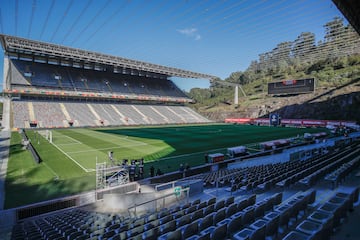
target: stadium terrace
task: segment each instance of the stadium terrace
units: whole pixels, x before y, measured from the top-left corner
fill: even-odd
[[[1,35],[0,39],[5,52],[4,75],[5,73],[4,92],[14,101],[14,123],[11,128],[27,128],[35,126],[45,128],[128,125],[153,124],[199,123],[208,121],[183,104],[191,101],[168,77],[178,77],[212,79],[216,77],[210,75],[128,59],[77,49],[5,35]],[[28,114],[21,115],[23,109],[28,109]],[[45,102],[51,98],[52,103]],[[109,102],[117,103],[112,106]],[[42,111],[47,108],[50,112]],[[78,114],[87,112],[90,114]],[[120,105],[123,109],[119,109]]]

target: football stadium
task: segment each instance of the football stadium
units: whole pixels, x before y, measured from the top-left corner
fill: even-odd
[[[299,239],[359,239],[360,235],[357,222],[360,218],[360,157],[359,94],[360,61],[354,60],[360,53],[360,37],[359,4],[355,1],[332,0],[327,3],[350,22],[346,29],[353,40],[341,40],[342,33],[333,34],[328,46],[319,50],[304,50],[309,45],[296,45],[292,51],[313,64],[306,74],[277,75],[275,68],[280,69],[285,58],[280,54],[269,57],[269,62],[281,61],[276,67],[259,63],[257,73],[261,72],[263,66],[273,81],[263,81],[257,86],[239,79],[239,83],[221,80],[216,74],[202,73],[177,64],[158,64],[94,50],[88,50],[41,38],[35,40],[29,36],[41,2],[29,0],[32,10],[27,36],[21,33],[18,16],[22,1],[15,1],[15,31],[6,31],[0,11],[1,28],[0,40],[3,51],[2,117],[0,139],[0,239],[97,239],[155,239],[217,239],[286,240]],[[339,62],[331,73],[342,75],[342,87],[325,86],[320,73],[340,57],[348,59],[339,67]],[[328,118],[319,118],[328,111],[302,112],[286,102],[295,99],[299,108],[307,106],[326,97],[330,106]],[[177,79],[211,82],[212,86],[196,96],[197,89],[188,92],[180,87]],[[239,6],[251,9],[235,0],[229,8],[221,7],[222,1],[214,1],[211,6],[199,1],[193,4],[189,11],[206,4],[204,14],[218,7],[224,13]],[[336,100],[342,105],[335,105],[329,100],[335,92],[353,85],[351,101]],[[257,116],[242,108],[260,99],[266,101],[268,105],[256,103],[256,108],[261,110]],[[315,67],[314,52],[321,53],[326,60],[327,67]],[[63,39],[67,38],[75,25],[92,5],[92,1],[86,1],[86,5]],[[84,30],[98,27],[96,19],[111,1],[108,1]],[[197,40],[201,39],[195,28],[190,31],[176,30]],[[46,22],[50,19],[57,0],[53,0],[47,15]],[[75,1],[70,1],[63,15],[64,20]],[[62,20],[55,30],[52,38],[61,32]],[[228,100],[221,92],[229,91],[234,100]],[[335,56],[324,53],[335,47],[337,43]],[[285,102],[285,106],[277,107],[279,101]],[[235,12],[220,19],[232,18]],[[150,8],[147,17],[153,17]],[[98,29],[107,26],[105,21]],[[332,110],[344,113],[333,114]]]

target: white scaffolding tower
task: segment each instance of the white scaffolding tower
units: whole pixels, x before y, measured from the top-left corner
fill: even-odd
[[[102,163],[96,163],[96,190],[104,189],[106,186],[106,173],[105,171],[106,167],[106,163],[104,162]]]
[[[129,171],[121,166],[117,166],[107,167],[105,162],[103,163],[96,163],[96,190],[106,189],[106,188],[125,184],[129,182]]]

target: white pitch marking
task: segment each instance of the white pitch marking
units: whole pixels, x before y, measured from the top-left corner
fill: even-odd
[[[50,143],[53,145],[60,151],[70,159],[82,169],[86,172],[90,172],[89,170],[85,168],[79,163],[68,154],[56,145],[54,143]]]
[[[130,147],[134,147],[138,146],[149,145],[144,143],[144,144],[129,145],[123,146],[114,147],[102,148],[97,149],[85,150],[78,151],[68,152],[70,154],[74,154],[88,152],[100,151],[105,150],[117,149]]]
[[[211,152],[223,150],[228,148],[220,148],[218,149],[213,149],[205,151],[197,152],[186,154],[179,155],[168,157],[158,159],[155,161],[162,160],[171,159],[180,157],[184,157],[198,154]]]
[[[60,178],[58,174],[57,176],[57,173],[50,167],[44,162],[43,161],[44,166],[46,166],[53,174],[53,176],[54,174],[56,178],[59,179]]]
[[[87,152],[91,152],[105,150],[118,149],[123,147],[110,147],[108,148],[95,149],[87,150],[83,150],[79,151],[67,152],[70,154],[74,154]]]
[[[116,139],[121,139],[129,142],[133,142],[138,144],[139,145],[147,145],[149,144],[140,141],[134,140],[128,137],[130,136],[127,135],[121,135],[125,137],[113,137]],[[99,132],[95,132],[95,130],[93,134],[95,134],[99,135],[104,136],[104,134]],[[114,141],[115,143],[116,145],[116,141]]]
[[[78,144],[83,144],[81,143],[64,143],[62,144],[56,144],[59,146],[64,146]]]
[[[76,142],[79,144],[81,144],[83,143],[71,137],[66,135],[66,137],[67,137]]]

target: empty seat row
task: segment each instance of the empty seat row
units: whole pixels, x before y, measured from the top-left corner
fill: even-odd
[[[212,239],[221,240],[231,236],[245,227],[253,224],[254,228],[259,225],[258,220],[262,218],[266,212],[271,212],[274,206],[281,203],[282,199],[282,193],[277,193],[256,203],[256,195],[254,194],[248,197],[235,202],[228,206],[203,218],[179,228],[171,232],[161,235],[159,239],[183,239]],[[270,223],[268,228],[268,232],[273,231],[271,216],[265,221]]]
[[[324,179],[327,181],[331,182],[333,190],[350,172],[351,172],[355,169],[360,165],[360,156],[357,156],[357,157],[348,162],[345,163],[338,168],[332,172],[326,175]]]
[[[341,225],[342,219],[346,218],[348,212],[352,209],[353,205],[358,199],[359,192],[359,188],[353,188],[346,192],[338,192],[336,193],[314,211],[304,220],[296,226],[295,230],[288,233],[283,239],[289,240],[294,239],[312,239],[316,240],[329,239],[333,233],[334,229]]]
[[[328,173],[333,171],[343,164],[353,159],[359,155],[360,149],[355,147],[355,151],[351,148],[346,148],[342,151],[335,154],[331,157],[313,166],[309,169],[311,173],[307,175],[307,176],[299,180],[298,183],[303,186],[308,187],[313,185],[325,175]],[[359,144],[354,142],[353,146],[357,146]]]

